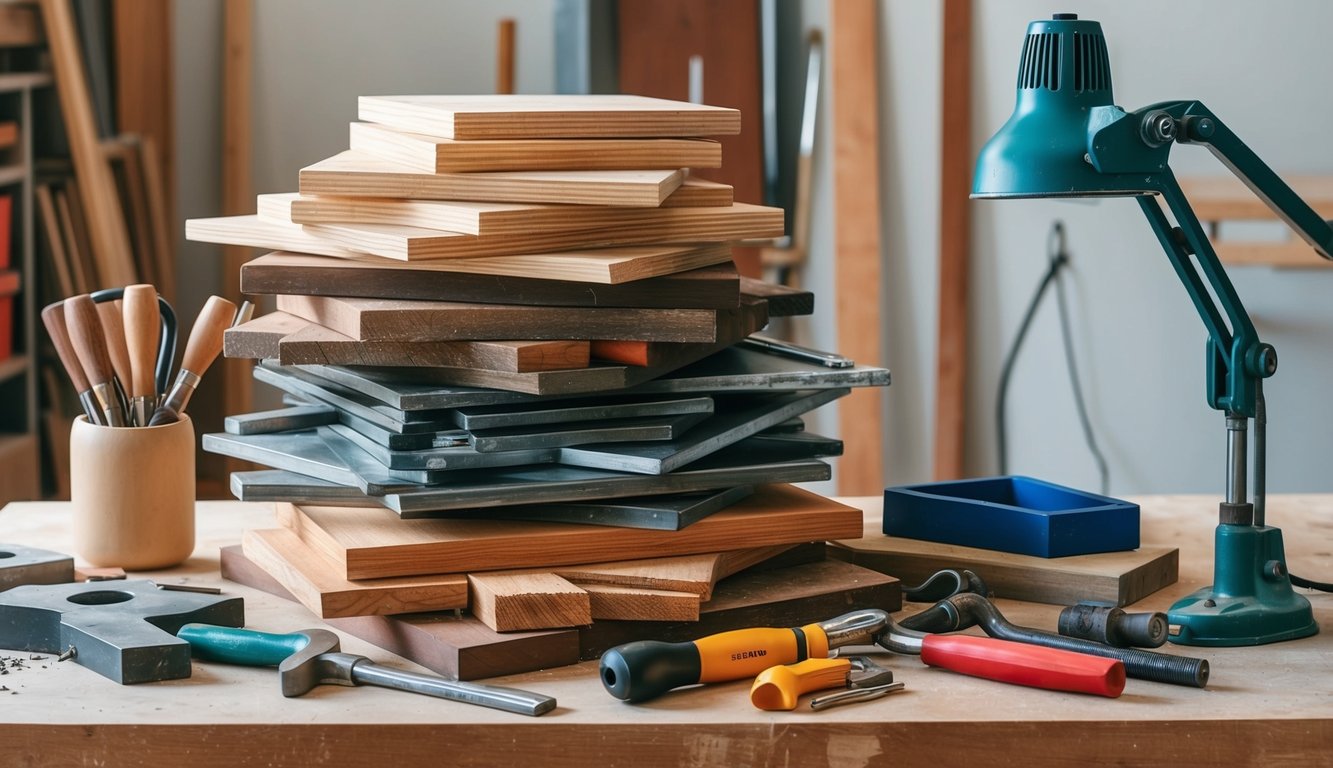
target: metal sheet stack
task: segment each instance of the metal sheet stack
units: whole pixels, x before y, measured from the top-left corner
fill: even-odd
[[[860,512],[784,484],[829,478],[823,458],[841,453],[841,442],[805,432],[799,416],[862,386],[887,386],[886,369],[828,366],[765,349],[747,339],[773,316],[810,313],[811,295],[740,278],[730,260],[730,242],[782,235],[782,210],[732,202],[730,187],[693,178],[687,169],[720,165],[720,145],[704,137],[738,132],[737,111],[633,96],[362,97],[349,151],[301,170],[299,194],[261,195],[257,215],[189,221],[190,239],[274,249],[241,269],[242,292],[276,295],[277,311],[227,331],[225,355],[263,359],[254,376],[284,392],[288,409],[229,417],[226,433],[204,436],[204,448],[272,468],[233,475],[232,490],[240,499],[276,501],[283,529],[248,534],[244,553],[322,616],[349,584],[381,588],[335,615],[378,615],[467,606],[494,631],[588,625],[594,619],[696,619],[718,575],[694,592],[627,596],[590,588],[654,590],[641,575],[698,555],[748,567],[802,542],[860,536]]]

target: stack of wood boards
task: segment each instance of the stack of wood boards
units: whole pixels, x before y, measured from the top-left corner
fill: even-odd
[[[257,215],[188,221],[190,238],[274,250],[242,267],[242,291],[276,296],[276,311],[227,331],[224,354],[261,360],[254,376],[282,391],[287,408],[228,417],[225,433],[204,435],[205,449],[271,468],[232,475],[232,491],[243,500],[277,502],[279,528],[245,534],[244,558],[321,617],[346,620],[465,608],[492,633],[653,621],[634,634],[648,637],[665,622],[698,622],[707,613],[717,579],[775,557],[827,577],[812,593],[839,595],[852,583],[887,591],[892,580],[847,564],[782,554],[796,545],[861,535],[860,512],[787,484],[827,479],[842,442],[806,432],[800,416],[859,387],[888,385],[888,370],[861,366],[830,368],[747,343],[772,317],[812,312],[812,296],[739,277],[728,243],[782,234],[782,210],[732,201],[730,187],[689,178],[688,169],[722,162],[715,136],[740,130],[736,110],[633,97],[363,97],[348,151],[301,171],[299,193],[260,196]]]

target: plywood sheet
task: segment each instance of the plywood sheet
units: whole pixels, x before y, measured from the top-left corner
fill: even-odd
[[[375,578],[426,573],[483,571],[506,568],[536,568],[626,558],[678,555],[817,540],[847,538],[860,533],[861,511],[792,486],[779,485],[760,488],[750,497],[683,530],[670,532],[555,524],[475,520],[403,520],[390,512],[371,508],[299,507],[277,504],[278,519],[311,546],[344,564],[348,578]]]
[[[277,298],[277,308],[360,341],[443,341],[450,340],[606,338],[708,343],[718,341],[718,311],[704,309],[562,308],[403,300],[282,295]]]
[[[659,207],[682,183],[684,176],[681,170],[596,171],[542,171],[430,174],[361,153],[348,151],[301,169],[299,175],[299,192],[309,195],[335,195],[361,197],[548,203],[637,207]]]
[[[430,173],[541,170],[613,170],[711,168],[720,167],[722,160],[721,145],[715,141],[687,138],[611,139],[517,139],[461,141],[396,130],[382,125],[355,122],[350,124],[350,148]]]
[[[512,138],[689,137],[728,135],[740,132],[742,115],[736,109],[618,94],[614,95],[560,95],[362,96],[358,99],[358,119],[433,136],[463,140]]]

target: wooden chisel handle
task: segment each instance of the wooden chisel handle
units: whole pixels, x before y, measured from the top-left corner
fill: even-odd
[[[76,390],[81,393],[89,390],[89,382],[80,363],[71,341],[64,313],[64,301],[51,304],[42,310],[41,317],[56,350],[58,356]]]
[[[155,376],[161,329],[161,316],[157,290],[151,285],[139,284],[126,287],[123,294],[123,319],[126,341],[130,359],[131,377],[129,384],[130,396],[138,424],[145,425],[155,408],[158,395]]]
[[[120,312],[114,302],[95,303],[112,367],[115,375],[127,393],[131,383],[131,364],[124,325]]]
[[[108,352],[97,309],[90,296],[84,294],[67,299],[64,304],[65,319],[74,349],[92,390],[96,396],[110,426],[124,426],[124,415],[114,393],[114,372]]]
[[[164,402],[153,415],[149,423],[153,426],[170,423],[176,420],[184,410],[201,377],[222,350],[224,332],[231,324],[236,314],[236,307],[232,302],[217,296],[210,296],[197,318],[189,336],[178,376]]]

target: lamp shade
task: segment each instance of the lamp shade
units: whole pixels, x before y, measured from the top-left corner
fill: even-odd
[[[1016,109],[1002,128],[989,140],[980,153],[974,175],[973,198],[1006,198],[1117,195],[1139,195],[1150,190],[1125,185],[1125,178],[1100,174],[1088,160],[1089,118],[1095,108],[1112,106],[1112,88],[1108,52],[1101,26],[1097,21],[1079,20],[1075,14],[1056,14],[1053,19],[1030,22],[1018,68]]]

